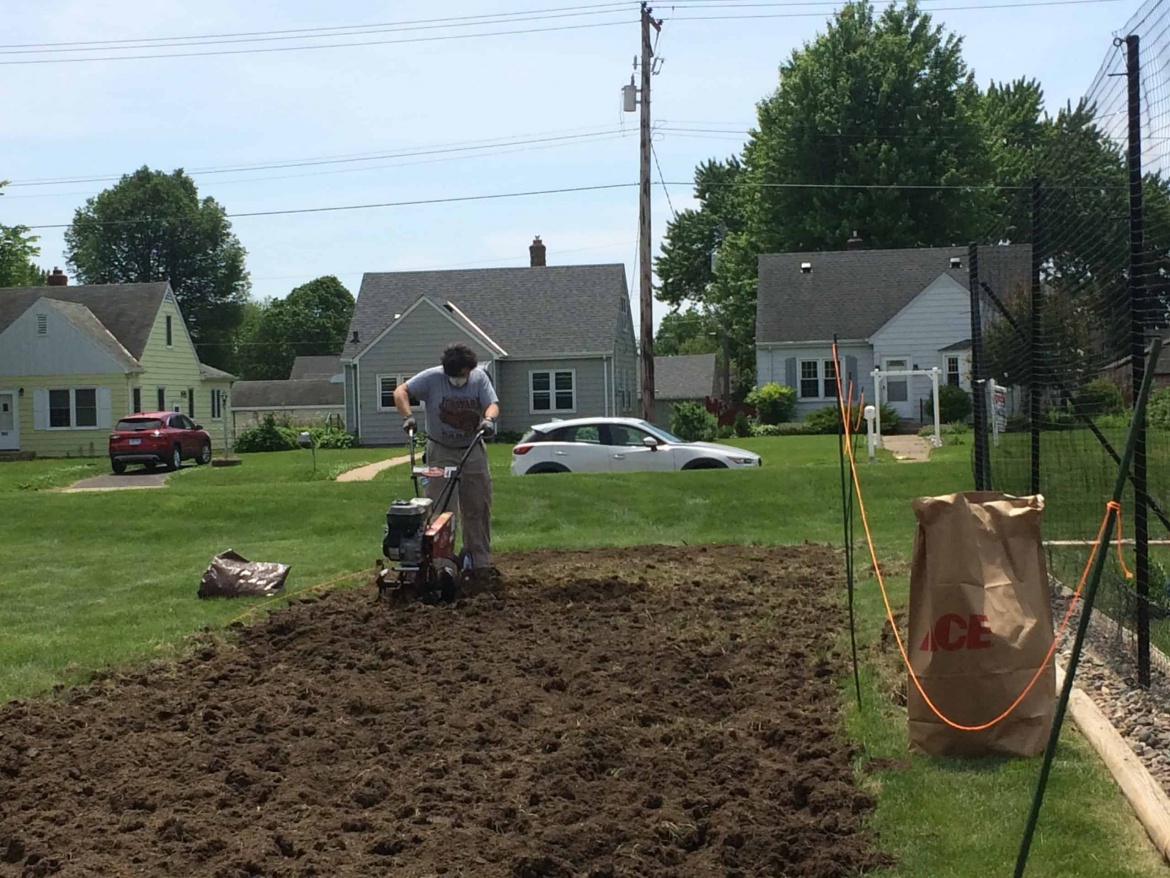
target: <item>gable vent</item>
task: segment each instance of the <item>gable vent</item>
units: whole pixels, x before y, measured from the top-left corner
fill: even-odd
[[[961,268],[962,262],[961,257],[956,256],[952,256],[950,259],[950,268],[955,269]]]
[[[48,327],[47,322],[47,314],[37,314],[37,334],[40,336],[46,336]]]
[[[800,269],[802,274],[810,274],[812,270],[811,262],[802,262]]]

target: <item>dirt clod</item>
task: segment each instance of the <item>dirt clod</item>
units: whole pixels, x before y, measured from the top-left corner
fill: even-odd
[[[888,864],[862,826],[874,802],[853,785],[853,753],[843,738],[834,679],[841,660],[831,652],[844,617],[832,598],[840,567],[827,549],[710,546],[511,554],[498,559],[507,598],[485,593],[452,606],[391,608],[374,602],[372,589],[336,592],[294,605],[239,633],[237,643],[201,647],[175,666],[106,674],[91,685],[41,702],[13,702],[1,707],[0,878],[49,875],[250,876],[468,875],[531,878],[784,875],[790,878],[847,878]]]

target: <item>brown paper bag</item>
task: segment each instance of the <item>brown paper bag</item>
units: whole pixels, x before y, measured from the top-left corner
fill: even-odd
[[[981,492],[917,499],[913,504],[917,520],[910,588],[909,632],[906,646],[913,672],[938,711],[958,725],[983,725],[1003,713],[1027,687],[1045,660],[1053,639],[1050,593],[1041,536],[1043,497],[1014,497],[999,493]],[[910,750],[938,756],[1008,755],[1033,756],[1043,752],[1053,719],[1055,700],[1055,669],[1051,659],[1032,689],[1008,717],[984,731],[962,731],[945,724],[931,709],[911,679],[907,685]]]

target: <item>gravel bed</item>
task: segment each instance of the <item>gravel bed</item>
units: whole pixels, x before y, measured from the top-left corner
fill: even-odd
[[[1112,723],[1163,789],[1170,795],[1170,677],[1156,663],[1151,672],[1151,687],[1145,691],[1138,686],[1131,647],[1128,659],[1118,655],[1119,640],[1116,623],[1102,614],[1094,613],[1076,674],[1076,685],[1088,693],[1108,720]],[[1057,650],[1062,663],[1066,668],[1079,621],[1081,607],[1077,606]],[[1052,600],[1055,624],[1059,624],[1067,608],[1069,597],[1056,590]],[[1132,647],[1132,638],[1123,635],[1123,642]]]

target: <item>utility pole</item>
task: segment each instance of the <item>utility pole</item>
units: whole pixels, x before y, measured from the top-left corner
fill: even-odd
[[[641,6],[640,107],[640,178],[639,201],[639,262],[641,381],[642,415],[648,422],[653,420],[655,409],[655,393],[653,340],[651,236],[651,139],[650,90],[653,71],[653,51],[650,35],[651,28],[659,32],[662,22],[651,17],[652,10],[644,1]],[[624,89],[626,111],[633,111],[633,82]]]

